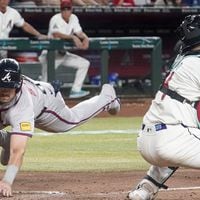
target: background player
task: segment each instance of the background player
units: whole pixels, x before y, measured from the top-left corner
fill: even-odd
[[[16,176],[22,164],[28,138],[32,137],[34,130],[34,126],[46,131],[57,132],[64,132],[69,130],[84,123],[98,114],[103,111],[107,111],[111,114],[116,114],[120,109],[119,99],[116,96],[114,88],[108,84],[104,84],[99,95],[84,101],[71,108],[66,105],[59,91],[55,91],[52,85],[48,83],[36,81],[21,75],[19,64],[13,59],[2,59],[0,62],[0,104],[1,118],[0,125],[1,129],[6,126],[11,125],[11,130],[8,134],[4,131],[0,131],[0,145],[2,145],[4,149],[1,158],[1,162],[3,165],[7,165],[6,171],[3,178],[0,182],[0,191],[4,196],[8,197],[12,195],[11,187]]]
[[[159,188],[166,188],[165,183],[176,170],[181,166],[192,168],[200,169],[200,131],[199,127],[200,115],[200,106],[199,102],[200,98],[200,15],[191,15],[186,17],[182,24],[178,27],[177,32],[179,34],[182,44],[180,53],[175,60],[172,66],[172,69],[165,79],[160,89],[157,93],[149,109],[143,119],[142,129],[137,140],[138,149],[145,160],[152,164],[146,175],[136,187],[135,189],[128,194],[128,199],[135,200],[151,200],[155,198]]]
[[[0,0],[0,39],[6,39],[8,38],[10,33],[13,28],[14,25],[18,27],[20,27],[26,32],[30,33],[30,34],[35,36],[40,39],[47,39],[47,36],[42,34],[36,30],[36,29],[23,19],[19,12],[17,10],[10,7],[8,5],[10,1],[11,0]],[[7,51],[0,51],[0,59],[3,58],[7,57]]]
[[[61,13],[55,14],[50,20],[49,27],[48,36],[52,38],[58,38],[68,40],[72,40],[78,49],[87,49],[89,45],[89,40],[86,34],[82,30],[81,26],[80,26],[78,17],[74,14],[72,14],[72,4],[71,0],[62,0],[60,5]],[[88,60],[77,55],[73,54],[69,52],[62,52],[56,51],[55,60],[55,65],[56,69],[60,64],[66,67],[71,67],[77,69],[74,82],[70,93],[69,98],[78,98],[83,97],[89,94],[89,92],[81,89],[88,70],[90,64]],[[47,82],[47,51],[43,51],[39,59],[42,65],[42,80]]]

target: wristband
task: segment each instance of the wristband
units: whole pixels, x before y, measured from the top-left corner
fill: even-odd
[[[5,182],[10,184],[11,186],[18,172],[19,168],[17,166],[13,165],[8,165],[6,169],[6,171],[2,180],[5,181]]]

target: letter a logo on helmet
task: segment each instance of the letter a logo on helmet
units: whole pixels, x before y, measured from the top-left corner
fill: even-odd
[[[0,60],[0,87],[5,88],[14,88],[19,90],[20,89],[22,84],[21,71],[19,64],[15,59],[7,58]]]
[[[0,79],[4,82],[10,82],[11,80],[11,76],[9,71],[3,78]]]

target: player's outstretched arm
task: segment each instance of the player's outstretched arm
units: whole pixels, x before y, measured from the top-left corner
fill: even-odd
[[[1,181],[0,182],[0,194],[1,192],[3,196],[7,197],[11,197],[12,195],[12,185],[21,166],[23,161],[23,156],[25,152],[26,146],[28,139],[28,137],[27,136],[19,135],[13,135],[11,136],[10,147],[10,156],[8,164],[4,175]]]
[[[26,22],[24,22],[24,25],[22,27],[23,30],[28,33],[35,36],[39,39],[48,39],[48,36],[46,35],[41,34],[40,32],[36,30],[33,26]]]

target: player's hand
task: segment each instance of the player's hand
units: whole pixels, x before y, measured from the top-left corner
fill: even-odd
[[[5,197],[11,197],[12,195],[12,190],[11,185],[3,181],[0,181],[0,193]]]
[[[76,36],[74,35],[72,38],[75,45],[78,49],[82,49],[82,43],[80,39]]]
[[[41,34],[37,36],[38,39],[43,40],[49,39],[49,37],[47,35]]]
[[[82,49],[85,50],[89,48],[89,41],[86,39],[85,38],[82,42]]]

